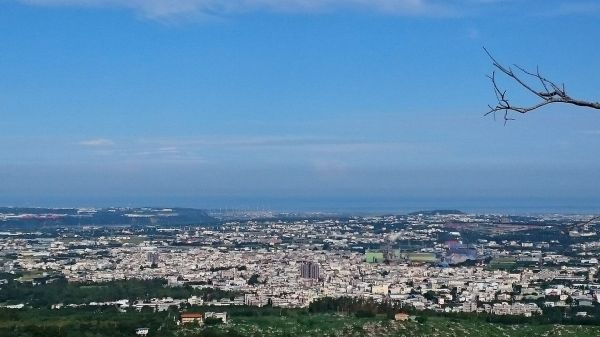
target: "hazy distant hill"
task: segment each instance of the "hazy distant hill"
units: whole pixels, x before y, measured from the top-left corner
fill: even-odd
[[[427,211],[418,211],[410,213],[408,214],[411,215],[416,215],[420,214],[427,215],[458,215],[465,214],[465,213],[459,210],[431,210]]]
[[[92,225],[175,225],[198,224],[211,224],[218,221],[203,210],[187,208],[101,208],[97,209],[85,208],[63,208],[59,209],[49,208],[38,208],[0,207],[0,226],[5,227],[63,226]]]

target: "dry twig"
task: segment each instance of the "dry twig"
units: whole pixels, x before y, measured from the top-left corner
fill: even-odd
[[[517,112],[523,114],[553,103],[561,103],[590,108],[595,109],[600,109],[600,102],[593,102],[571,98],[567,93],[564,84],[559,85],[541,75],[538,67],[535,72],[528,71],[517,65],[512,65],[521,72],[516,74],[511,67],[506,67],[499,63],[491,54],[485,47],[483,49],[491,60],[493,65],[497,69],[487,76],[491,80],[497,101],[495,106],[488,105],[490,109],[485,115],[494,115],[494,119],[497,112],[503,112],[504,119],[505,123],[510,120],[515,120],[509,116],[509,112]],[[499,71],[518,83],[524,89],[540,99],[539,102],[529,106],[521,106],[513,105],[509,100],[507,96],[507,91],[500,88],[496,81],[496,71]],[[525,75],[540,83],[541,89],[537,89],[520,76]]]

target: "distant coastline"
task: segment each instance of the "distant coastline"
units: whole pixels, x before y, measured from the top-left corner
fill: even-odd
[[[32,201],[21,198],[14,200],[0,197],[0,207],[70,208],[93,207],[97,208],[114,207],[165,207],[190,208],[203,210],[214,209],[227,209],[247,211],[262,211],[308,213],[314,212],[358,215],[407,214],[415,212],[424,212],[446,210],[454,210],[472,214],[501,214],[524,215],[557,214],[600,214],[600,200],[586,199],[519,199],[499,198],[479,199],[470,198],[449,200],[417,198],[413,199],[401,198],[395,200],[390,198],[374,199],[342,198],[292,198],[258,197],[254,198],[242,197],[234,197],[230,198],[222,197],[213,198],[203,197],[125,198],[98,199],[66,200],[57,199]]]

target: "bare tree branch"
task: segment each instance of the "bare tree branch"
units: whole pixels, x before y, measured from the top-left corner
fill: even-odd
[[[527,106],[520,106],[512,104],[507,97],[506,90],[501,89],[498,85],[496,79],[496,71],[491,72],[493,74],[486,76],[491,80],[497,101],[495,106],[489,105],[490,110],[485,115],[494,115],[494,119],[497,112],[504,112],[504,124],[508,121],[514,119],[509,117],[509,112],[515,112],[523,114],[554,103],[560,103],[595,109],[600,109],[600,102],[594,102],[571,98],[567,93],[564,84],[559,85],[541,75],[538,67],[535,72],[529,71],[517,65],[513,65],[519,72],[515,73],[512,67],[507,67],[498,62],[484,46],[484,50],[492,62],[493,65],[496,69],[516,82],[524,89],[541,100],[537,103]],[[527,76],[541,84],[541,89],[537,89],[526,81]]]

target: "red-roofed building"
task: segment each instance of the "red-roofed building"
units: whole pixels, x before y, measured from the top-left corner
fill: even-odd
[[[198,324],[202,324],[204,321],[204,317],[205,317],[204,313],[198,312],[184,312],[186,313],[181,313],[179,323],[182,324],[194,323]]]

